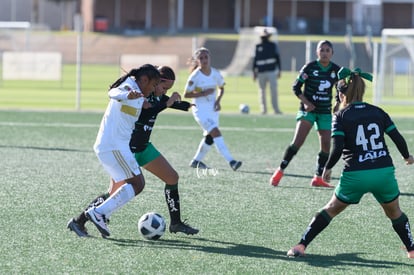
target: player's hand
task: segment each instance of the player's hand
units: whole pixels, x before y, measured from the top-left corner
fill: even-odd
[[[324,181],[329,183],[331,180],[331,175],[332,171],[331,169],[327,169],[325,168],[323,172],[322,177]]]
[[[304,103],[304,107],[306,112],[310,112],[314,110],[315,108],[315,107],[312,103],[308,102],[309,103]]]
[[[404,159],[406,163],[406,165],[410,165],[414,163],[414,159],[412,155],[411,154],[408,158]]]
[[[168,107],[172,106],[174,102],[180,102],[181,100],[181,95],[177,92],[173,92],[170,97],[168,101],[167,100],[167,105]]]
[[[221,110],[221,106],[220,102],[216,101],[214,106],[214,110],[216,111],[220,111]]]
[[[148,109],[152,107],[152,104],[146,100],[144,100],[142,107],[144,109]]]
[[[142,93],[134,90],[133,90],[129,92],[127,98],[130,99],[135,99],[145,96]]]
[[[201,94],[203,95],[201,96],[206,96],[214,93],[215,91],[215,89],[211,88],[209,89],[203,90]]]

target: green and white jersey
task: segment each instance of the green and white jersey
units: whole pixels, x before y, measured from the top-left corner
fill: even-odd
[[[324,67],[316,60],[303,66],[299,73],[293,86],[293,89],[296,95],[302,93],[302,86],[304,85],[303,93],[306,98],[315,105],[314,113],[327,114],[332,114],[332,99],[333,97],[332,90],[338,80],[337,74],[340,68],[337,64],[330,62],[328,66]],[[300,110],[306,111],[302,102],[300,105]]]

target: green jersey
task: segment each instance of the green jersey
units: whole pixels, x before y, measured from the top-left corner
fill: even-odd
[[[323,114],[332,114],[332,90],[338,80],[337,74],[340,68],[337,64],[330,62],[328,66],[324,67],[316,60],[303,66],[298,75],[293,86],[293,91],[297,96],[302,93],[302,87],[304,84],[304,89],[303,93],[306,98],[316,106],[313,112]],[[306,111],[303,104],[301,101],[300,108],[301,111]]]

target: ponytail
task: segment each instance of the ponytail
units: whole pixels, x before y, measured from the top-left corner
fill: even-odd
[[[129,77],[134,77],[137,81],[141,76],[145,75],[149,78],[149,80],[156,79],[160,79],[160,73],[157,69],[157,68],[150,64],[145,64],[138,68],[134,68],[132,69],[126,74],[117,79],[114,83],[110,85],[110,89],[118,87],[121,83],[122,83]]]

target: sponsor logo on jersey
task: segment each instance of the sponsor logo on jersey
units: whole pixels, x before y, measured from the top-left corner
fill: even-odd
[[[369,151],[362,155],[359,155],[358,161],[361,162],[369,161],[373,161],[378,158],[387,156],[387,152],[384,150],[381,150],[377,151]]]
[[[121,112],[122,112],[129,115],[134,116],[138,116],[140,109],[134,107],[129,105],[122,105],[121,108]]]

